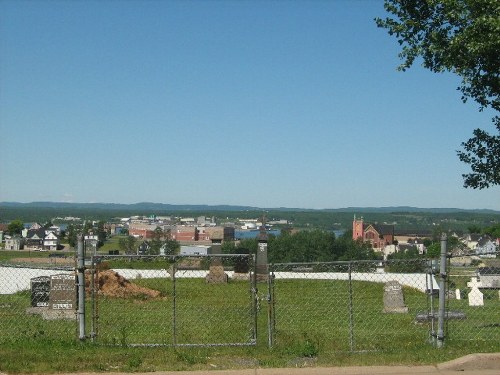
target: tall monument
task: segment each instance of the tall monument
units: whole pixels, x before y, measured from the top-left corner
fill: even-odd
[[[268,243],[268,237],[265,225],[265,215],[262,218],[262,223],[260,228],[260,232],[258,238],[258,247],[256,257],[256,274],[257,282],[263,282],[268,280],[269,271],[268,270],[268,253],[267,249]]]

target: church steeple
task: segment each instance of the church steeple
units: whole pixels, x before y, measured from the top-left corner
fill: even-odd
[[[360,238],[363,239],[364,237],[363,218],[359,219],[356,218],[356,215],[354,215],[352,231],[352,236],[353,240],[356,240]]]

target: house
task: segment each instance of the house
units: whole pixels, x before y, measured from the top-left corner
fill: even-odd
[[[373,249],[377,250],[382,251],[386,245],[392,245],[394,241],[394,226],[392,225],[369,224],[365,224],[362,218],[358,220],[354,215],[353,226],[353,232],[352,237],[354,241],[360,239],[365,242],[370,242]]]
[[[6,236],[5,243],[5,250],[19,250],[23,249],[24,242],[23,238],[16,236],[8,238]]]
[[[31,250],[43,250],[43,241],[45,237],[45,231],[42,227],[41,229],[29,229],[27,232],[25,240],[25,248]]]
[[[150,243],[148,241],[144,241],[139,245],[138,250],[138,254],[141,255],[146,255],[150,253],[151,247]]]
[[[50,231],[48,231],[45,236],[43,240],[43,248],[46,250],[51,250],[49,251],[57,250],[60,243],[59,238],[54,232]]]
[[[493,240],[488,236],[483,236],[478,240],[477,245],[475,250],[476,254],[476,255],[486,257],[490,256],[491,257],[495,257],[495,254],[497,250],[497,246],[494,240]]]
[[[470,250],[475,250],[477,247],[477,245],[481,237],[481,235],[476,233],[472,233],[474,234],[469,234],[463,238],[462,237],[462,241],[466,247]]]
[[[421,255],[426,254],[427,250],[422,239],[418,238],[414,238],[416,239],[408,240],[408,242],[407,243],[412,245],[416,247],[418,251],[419,255]]]
[[[31,250],[56,250],[60,244],[59,236],[51,231],[41,228],[37,229],[29,229],[26,235],[25,242],[25,248]]]
[[[38,230],[43,228],[44,227],[40,224],[35,222],[36,223],[32,223],[29,228],[31,230]]]
[[[480,267],[477,271],[478,276],[481,284],[480,288],[489,288],[500,289],[500,267]]]
[[[61,228],[59,226],[53,225],[46,229],[54,233],[55,235],[60,236],[61,232]]]

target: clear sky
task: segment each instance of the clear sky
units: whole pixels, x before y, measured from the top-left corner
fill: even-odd
[[[500,210],[500,187],[481,190],[464,189],[461,174],[468,172],[468,167],[457,159],[456,152],[477,126],[492,132],[491,113],[480,113],[475,102],[461,103],[458,78],[450,74],[434,74],[417,65],[405,73],[397,72],[399,47],[395,39],[374,25],[373,17],[384,16],[383,0],[361,1],[19,1],[0,1],[0,201],[44,201],[134,203],[143,201],[176,204],[225,204],[263,207],[340,208],[351,206],[393,206],[483,208]]]

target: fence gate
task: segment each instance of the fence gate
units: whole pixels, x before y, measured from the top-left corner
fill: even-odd
[[[359,261],[345,262],[276,264],[270,266],[270,305],[269,336],[271,345],[291,347],[307,356],[316,355],[318,351],[334,352],[339,351],[366,351],[410,349],[432,341],[435,320],[433,310],[437,304],[436,288],[437,282],[431,272],[429,261],[420,260],[390,261]]]
[[[110,345],[149,346],[168,345],[173,346],[254,345],[256,341],[256,318],[255,289],[252,284],[253,264],[253,257],[246,255],[178,256],[114,256],[96,256],[92,258],[92,267],[89,271],[91,298],[91,315],[91,335],[97,343]]]

